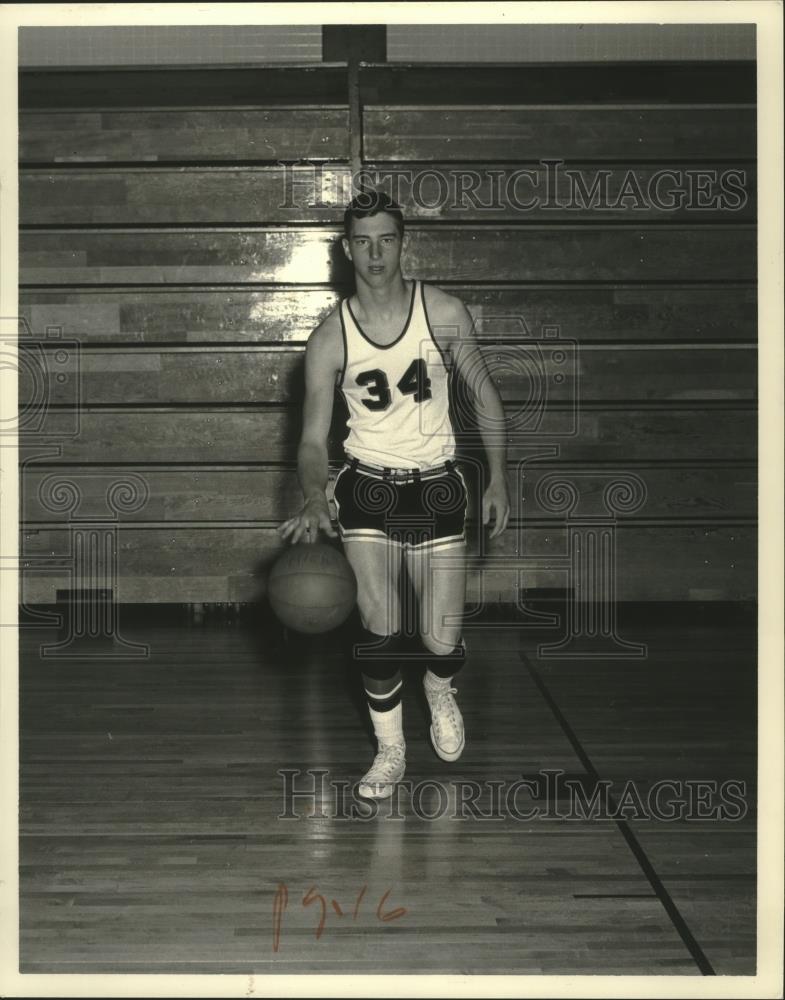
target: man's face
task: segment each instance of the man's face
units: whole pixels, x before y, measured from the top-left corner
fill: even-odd
[[[353,263],[357,275],[371,285],[383,285],[388,283],[400,272],[400,260],[402,249],[402,241],[398,231],[395,218],[387,213],[381,212],[373,216],[352,220],[351,234],[349,239],[344,238],[342,242],[347,257]]]

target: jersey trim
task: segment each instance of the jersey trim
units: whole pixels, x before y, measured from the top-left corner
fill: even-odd
[[[425,284],[421,282],[421,296],[422,306],[427,328],[430,336],[442,360],[444,366],[449,372],[449,366],[446,354],[434,335],[432,326],[426,304],[425,297]]]
[[[338,388],[342,389],[346,370],[348,363],[348,342],[344,318],[343,303],[341,303],[339,310],[344,355],[343,364],[337,382]]]
[[[346,300],[347,307],[357,330],[362,337],[373,347],[378,350],[387,350],[393,347],[401,341],[406,334],[410,326],[414,311],[415,296],[419,282],[413,279],[411,297],[407,319],[401,332],[395,340],[388,344],[380,344],[374,341],[364,332],[351,307],[350,298]]]

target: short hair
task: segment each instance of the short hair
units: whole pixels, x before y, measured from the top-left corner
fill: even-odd
[[[344,213],[344,231],[346,238],[350,239],[352,220],[370,217],[382,212],[392,215],[399,235],[402,239],[404,232],[404,219],[401,207],[384,192],[371,189],[362,191],[354,197],[347,206]]]

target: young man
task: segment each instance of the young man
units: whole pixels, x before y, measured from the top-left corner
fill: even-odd
[[[340,536],[358,582],[358,606],[365,634],[355,649],[379,750],[357,791],[365,797],[386,798],[405,772],[405,751],[401,706],[399,576],[403,558],[417,597],[421,638],[426,656],[424,686],[432,717],[431,738],[436,754],[448,761],[457,760],[464,747],[464,727],[451,682],[465,657],[460,621],[465,601],[465,483],[454,463],[455,445],[448,400],[449,367],[463,375],[473,397],[491,474],[483,499],[483,522],[493,524],[491,538],[503,532],[509,515],[502,403],[477,348],[471,317],[460,300],[432,286],[404,278],[400,269],[405,227],[401,209],[381,192],[366,192],[354,198],[345,211],[343,249],[354,268],[357,292],[334,310],[311,334],[306,348],[306,392],[297,470],[305,501],[299,513],[279,527],[280,533],[292,542],[315,541],[320,530],[334,538],[325,490],[328,479],[327,440],[337,382],[348,406],[350,434],[344,444],[347,461],[336,480],[334,493]]]

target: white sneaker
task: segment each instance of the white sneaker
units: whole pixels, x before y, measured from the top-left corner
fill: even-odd
[[[465,736],[463,718],[453,695],[457,693],[457,689],[449,686],[439,687],[429,685],[426,673],[424,680],[424,688],[431,712],[432,722],[430,729],[431,740],[435,751],[439,757],[446,761],[456,761],[461,755],[465,745]]]
[[[395,743],[393,744],[380,744],[372,765],[370,769],[360,781],[358,787],[358,794],[365,798],[374,799],[385,799],[392,795],[395,784],[401,781],[405,772],[405,743]]]

